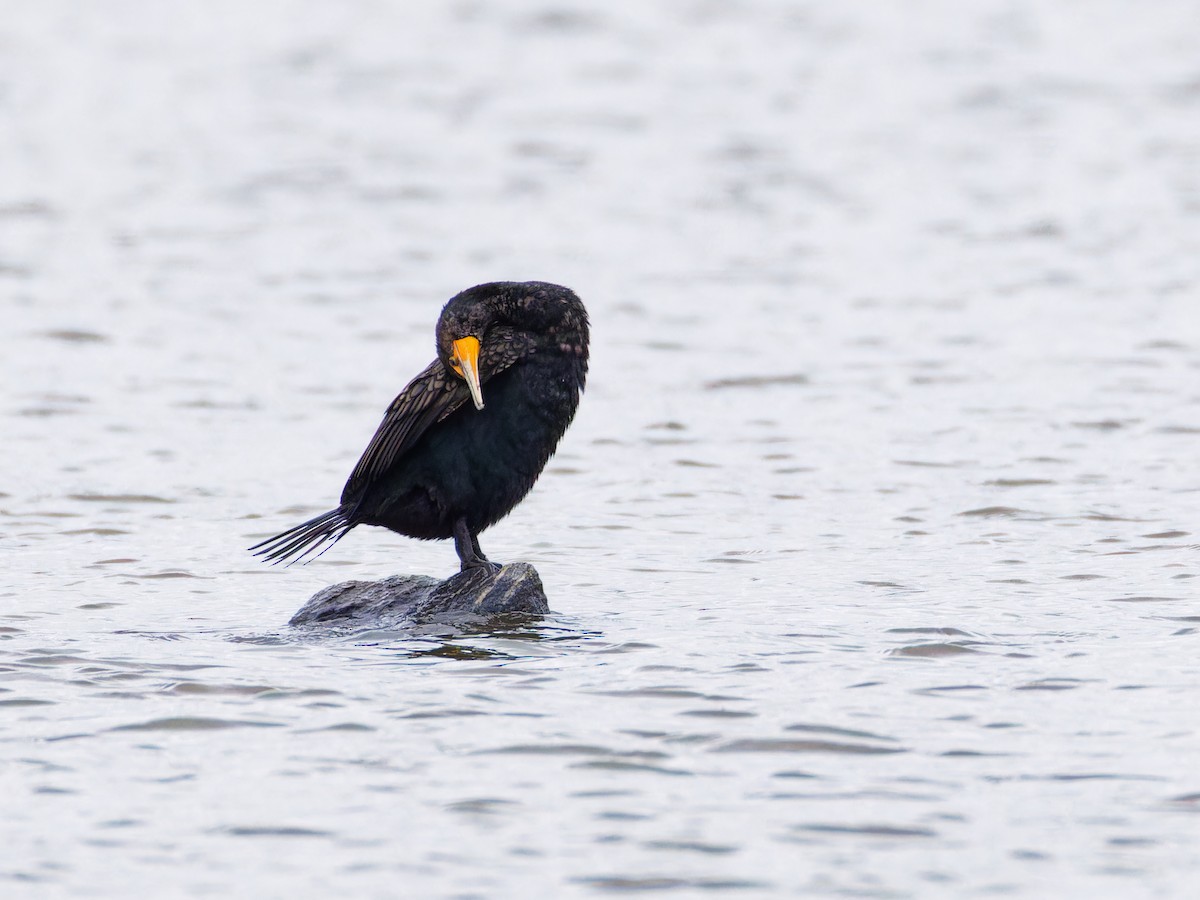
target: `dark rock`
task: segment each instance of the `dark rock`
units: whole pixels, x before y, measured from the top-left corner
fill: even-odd
[[[550,611],[538,572],[528,563],[515,563],[503,567],[494,575],[480,568],[461,572],[443,581],[425,576],[392,576],[376,582],[350,581],[330,586],[315,594],[290,620],[289,625],[328,623],[340,625],[382,625],[440,623],[459,625],[480,624],[497,617],[516,615],[543,615]]]

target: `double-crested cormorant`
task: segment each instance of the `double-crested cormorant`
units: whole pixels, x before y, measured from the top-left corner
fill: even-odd
[[[338,507],[250,548],[269,561],[298,560],[327,549],[358,524],[378,525],[418,539],[454,539],[462,570],[475,568],[498,569],[481,551],[477,535],[509,513],[531,489],[573,417],[585,383],[588,361],[588,317],[580,299],[566,287],[542,282],[480,284],[453,297],[442,310],[436,329],[437,358],[396,397],[345,485]]]

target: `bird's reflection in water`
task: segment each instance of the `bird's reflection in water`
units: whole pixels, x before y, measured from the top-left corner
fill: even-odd
[[[560,622],[547,623],[538,616],[512,615],[493,618],[484,625],[465,627],[437,626],[436,638],[430,632],[431,626],[423,626],[424,633],[373,630],[344,636],[357,647],[370,647],[399,653],[403,659],[435,658],[461,660],[515,660],[545,657],[576,648],[582,643],[603,637],[598,630],[566,627]]]

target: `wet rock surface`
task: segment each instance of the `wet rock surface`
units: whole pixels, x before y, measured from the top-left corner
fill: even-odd
[[[386,625],[439,623],[458,625],[481,624],[492,619],[515,615],[542,615],[549,612],[548,602],[537,570],[529,563],[512,563],[493,574],[481,569],[462,572],[441,581],[428,576],[396,575],[377,581],[350,581],[332,585],[316,593],[289,621],[289,625],[335,624],[339,625],[372,624]]]

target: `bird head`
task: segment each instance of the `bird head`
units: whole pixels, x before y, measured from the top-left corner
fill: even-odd
[[[519,334],[531,342],[544,344],[556,350],[569,347],[581,361],[580,387],[586,369],[587,315],[578,298],[567,288],[543,282],[492,282],[471,287],[450,299],[442,310],[437,329],[437,340],[439,356],[446,368],[466,382],[477,410],[483,410],[481,353],[495,365],[498,346],[513,344],[513,334]]]
[[[480,368],[480,353],[494,316],[488,305],[476,299],[472,302],[462,302],[460,294],[444,307],[438,323],[437,332],[438,353],[447,369],[466,382],[476,409],[481,410],[484,406]]]

